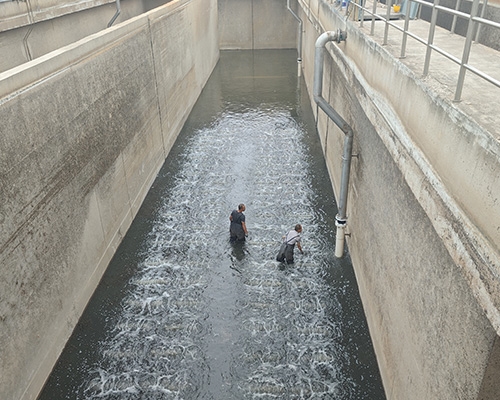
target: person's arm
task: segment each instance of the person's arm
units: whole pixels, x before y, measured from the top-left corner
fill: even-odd
[[[295,243],[297,244],[297,247],[302,254],[303,254],[303,252],[300,242]]]
[[[233,217],[231,213],[229,217],[229,218],[231,222],[233,221]]]
[[[245,222],[242,221],[241,224],[244,231],[245,235],[248,235],[248,233]]]

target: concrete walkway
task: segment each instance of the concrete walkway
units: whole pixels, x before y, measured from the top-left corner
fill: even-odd
[[[418,76],[422,77],[422,81],[431,90],[450,103],[459,110],[471,117],[476,123],[488,131],[496,140],[500,140],[500,101],[500,88],[469,71],[467,72],[460,102],[453,102],[459,73],[459,65],[435,51],[432,52],[428,76],[423,77],[424,65],[426,53],[426,46],[408,35],[405,58],[400,58],[401,62],[407,66]],[[473,43],[468,64],[496,79],[500,81],[500,52],[478,43]],[[464,46],[465,38],[441,28],[436,27],[433,44],[461,60]],[[401,46],[403,34],[394,27],[389,27],[388,43],[383,47],[396,58],[401,57]],[[430,24],[426,21],[417,19],[418,20],[410,20],[409,31],[425,41],[428,40]],[[373,40],[382,45],[386,23],[382,21],[375,21]],[[365,20],[361,29],[370,36],[371,26],[371,20]],[[385,16],[385,5],[378,5],[377,13]],[[390,21],[403,29],[404,25],[404,19]],[[366,8],[371,9],[371,5],[367,4]]]

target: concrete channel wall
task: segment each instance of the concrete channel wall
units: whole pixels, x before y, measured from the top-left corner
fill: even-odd
[[[0,398],[34,400],[133,218],[217,60],[219,42],[222,49],[293,48],[297,42],[297,22],[286,9],[287,0],[178,0],[0,74],[0,266]],[[500,239],[499,222],[499,142],[421,81],[399,61],[334,10],[329,0],[291,0],[292,6],[304,21],[302,62],[305,81],[312,93],[315,40],[325,30],[346,29],[349,37],[345,43],[327,46],[323,95],[355,130],[354,148],[348,204],[348,243],[388,399],[493,399],[500,390],[499,295],[498,279]],[[338,193],[344,136],[320,110],[317,124],[334,189]]]
[[[287,0],[218,0],[219,12],[219,37],[220,49],[224,50],[237,49],[260,49],[297,48],[297,26],[291,13],[287,11]]]
[[[500,197],[500,144],[492,134],[476,124],[473,119],[436,92],[351,21],[346,21],[328,0],[298,0],[300,16],[304,22],[303,74],[312,95],[315,41],[323,31],[347,30],[347,42],[327,45],[322,95],[354,129],[354,147],[348,203],[348,244],[388,400],[451,399],[498,399],[500,377],[499,360],[499,289],[500,209],[497,204]],[[339,190],[344,135],[320,110],[317,114],[319,132],[335,192]]]
[[[140,205],[218,59],[217,0],[177,0],[168,4],[0,74],[0,236],[0,400],[35,399]]]

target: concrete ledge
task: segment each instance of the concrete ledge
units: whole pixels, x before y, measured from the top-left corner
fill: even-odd
[[[48,0],[30,0],[32,1],[2,3],[0,6],[0,32],[14,29],[34,23],[48,20],[72,13],[100,6],[104,4],[112,3],[116,0],[94,0],[67,2],[56,2]]]
[[[120,41],[126,40],[127,36],[132,35],[138,30],[146,28],[148,23],[148,15],[141,15],[119,25],[114,26],[106,30],[87,37],[79,41],[49,53],[36,59],[4,72],[0,74],[0,101],[4,101],[13,96],[22,89],[26,89],[30,85],[35,85],[50,78],[53,74],[59,73],[63,69],[68,67],[99,51],[104,47],[111,46]]]

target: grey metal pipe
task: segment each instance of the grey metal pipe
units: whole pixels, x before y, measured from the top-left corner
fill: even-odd
[[[287,0],[287,8],[291,13],[295,19],[299,22],[298,33],[298,50],[297,48],[298,54],[297,62],[298,64],[298,76],[301,76],[301,72],[302,52],[302,42],[303,22],[300,18],[290,7],[290,0]]]
[[[115,21],[120,14],[121,13],[121,9],[120,0],[116,0],[116,11],[114,15],[110,21],[109,22],[107,26],[108,28],[112,26]]]
[[[337,244],[335,253],[337,257],[342,257],[344,240],[344,230],[347,223],[347,206],[348,188],[352,155],[353,139],[353,131],[349,124],[344,120],[322,96],[323,76],[324,52],[326,44],[331,41],[335,41],[339,43],[346,40],[347,34],[339,29],[337,32],[328,31],[319,36],[315,45],[315,61],[314,72],[313,95],[314,100],[317,104],[327,115],[345,134],[342,162],[340,193],[338,205],[338,214],[335,216],[337,229]]]

